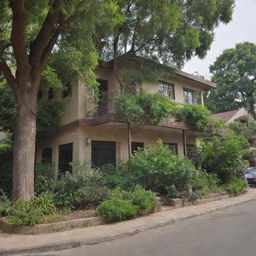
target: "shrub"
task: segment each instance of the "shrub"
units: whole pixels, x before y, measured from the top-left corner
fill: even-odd
[[[2,216],[6,216],[6,222],[11,225],[15,226],[22,225],[26,225],[33,226],[38,223],[42,222],[45,218],[45,216],[53,214],[56,210],[54,205],[53,200],[47,193],[38,197],[36,197],[30,201],[18,201],[14,203],[9,200],[6,196],[2,196],[0,204],[0,213]]]
[[[211,121],[210,117],[211,113],[207,108],[200,105],[195,105],[187,104],[182,108],[180,110],[179,115],[182,121],[186,122],[185,123],[193,126],[200,130],[207,130],[210,126]]]
[[[54,165],[49,163],[46,163],[42,164],[37,164],[35,170],[35,191],[36,195],[39,195],[43,193],[52,192],[50,193],[54,192],[56,182],[55,179],[55,174],[56,170]]]
[[[234,178],[236,178],[239,176],[239,172],[245,168],[247,163],[242,157],[248,153],[248,143],[244,137],[240,136],[226,136],[220,137],[216,136],[208,141],[204,141],[201,145],[200,152],[198,156],[199,158],[198,162],[202,169],[206,170],[209,173],[215,173],[221,181],[223,183],[227,183]]]
[[[150,191],[148,191],[137,185],[135,188],[136,189],[132,192],[131,193],[131,198],[134,205],[138,206],[139,210],[148,210],[149,212],[153,212],[155,209],[157,205],[157,201],[154,194]]]
[[[117,187],[121,188],[125,190],[132,190],[134,186],[132,182],[131,176],[127,171],[127,163],[120,162],[120,163],[111,164],[107,164],[100,167],[101,172],[104,180],[104,184],[109,188],[111,189],[115,189]]]
[[[61,177],[56,184],[55,189],[55,201],[56,205],[61,206],[67,207],[76,208],[84,207],[90,204],[97,204],[103,201],[108,195],[108,190],[104,183],[102,175],[100,171],[90,168],[84,164],[76,163],[72,163],[73,173],[67,173],[62,176]]]
[[[142,91],[139,95],[131,94],[127,93],[123,94],[115,100],[115,108],[117,113],[121,118],[124,121],[134,126],[140,126],[146,123],[157,124],[173,115],[177,108],[176,104],[165,97],[161,95],[157,94],[152,94],[146,93]]]
[[[174,185],[178,191],[182,192],[183,191],[192,188],[194,181],[194,177],[198,176],[198,172],[193,165],[191,161],[187,159],[182,156],[177,155],[173,155],[168,147],[159,142],[157,146],[151,147],[146,147],[142,150],[140,150],[130,157],[129,164],[129,168],[128,172],[131,174],[132,178],[134,184],[140,184],[143,188],[161,192],[162,193],[167,194],[169,189],[168,188],[169,186]]]
[[[225,186],[225,190],[229,193],[234,194],[236,194],[244,190],[247,186],[247,184],[245,180],[239,179],[233,179],[232,181]]]
[[[138,206],[134,205],[133,204],[131,200],[127,200],[118,198],[113,198],[103,202],[99,205],[97,209],[100,215],[104,217],[107,221],[119,221],[135,217],[137,215],[138,211]]]

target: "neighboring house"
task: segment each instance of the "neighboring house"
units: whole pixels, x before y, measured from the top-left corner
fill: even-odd
[[[250,119],[253,119],[251,115],[244,109],[246,108],[241,108],[236,110],[218,113],[211,116],[213,120],[225,120],[227,124],[230,124],[234,122],[240,122],[246,124],[247,124]],[[247,158],[250,164],[250,166],[256,166],[256,135],[251,135],[248,139],[249,145],[250,143],[250,148],[251,152]]]
[[[120,87],[115,77],[113,70],[113,66],[111,62],[104,62],[97,68],[96,73],[98,78],[100,94],[100,101],[96,106],[86,84],[81,79],[76,82],[69,85],[69,89],[64,92],[54,92],[50,90],[41,94],[40,97],[45,100],[49,100],[53,98],[61,98],[65,101],[64,114],[60,122],[60,126],[57,132],[42,145],[37,148],[37,162],[48,161],[54,163],[58,168],[62,172],[70,170],[69,163],[72,161],[87,162],[97,166],[108,163],[128,160],[128,136],[127,125],[119,120],[115,114],[112,102],[120,93]],[[148,145],[154,145],[159,138],[171,148],[174,153],[188,156],[197,143],[198,132],[187,126],[183,123],[173,120],[169,120],[157,126],[150,125],[146,125],[141,128],[133,129],[132,134],[132,153],[138,148]],[[160,93],[180,104],[204,104],[202,91],[212,88],[217,86],[214,83],[178,70],[175,74],[171,73],[169,78],[164,80],[159,78],[159,82],[154,84],[143,83],[139,86],[151,93]],[[120,65],[125,66],[134,65],[134,61],[128,60]]]
[[[231,111],[223,112],[211,115],[212,119],[217,120],[225,120],[227,124],[238,121],[240,122],[247,123],[250,117],[249,113],[243,108],[239,108],[241,109]]]

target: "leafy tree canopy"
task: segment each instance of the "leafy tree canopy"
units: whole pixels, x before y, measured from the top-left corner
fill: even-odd
[[[186,59],[190,59],[194,54],[200,57],[204,57],[213,40],[213,29],[221,22],[227,23],[231,20],[234,0],[189,0],[185,1],[181,0],[162,0],[156,1],[134,0],[116,0],[123,17],[123,22],[119,23],[115,26],[112,34],[106,37],[102,36],[98,45],[102,50],[102,59],[112,59],[117,55],[121,55],[126,53],[130,53],[152,59],[157,59],[161,62],[173,65],[175,62],[179,67]]]
[[[210,91],[210,93],[206,99],[207,106],[214,112],[219,112],[237,109],[243,107],[249,111],[255,119],[256,115],[256,108],[255,110],[256,99],[256,45],[252,43],[247,42],[243,43],[237,44],[235,48],[227,49],[217,58],[215,62],[210,68],[210,70],[213,75],[212,80],[218,84],[217,88]]]
[[[58,125],[59,118],[61,117],[63,112],[62,107],[62,102],[54,100],[48,101],[42,101],[44,100],[38,102],[37,128],[37,143],[39,143],[53,133],[56,129]],[[0,131],[6,132],[13,136],[15,128],[16,109],[16,105],[15,98],[10,88],[3,84],[0,88]]]

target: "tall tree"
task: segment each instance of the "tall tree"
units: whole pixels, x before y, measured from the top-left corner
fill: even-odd
[[[113,60],[113,68],[122,90],[131,80],[122,79],[125,75],[120,73],[117,62],[120,55],[130,54],[145,57],[158,63],[162,63],[175,68],[179,68],[183,65],[185,61],[196,55],[200,57],[204,57],[212,42],[214,37],[214,29],[221,22],[227,23],[231,20],[234,3],[234,0],[160,0],[156,1],[150,0],[116,0],[120,8],[124,21],[115,26],[112,34],[106,37],[100,36],[97,45],[99,47],[102,59],[109,60]],[[148,63],[140,69],[136,66],[137,75],[133,72],[125,73],[140,80],[155,77],[149,76],[152,71],[156,72],[157,66],[148,67]]]
[[[34,169],[37,103],[37,97],[42,73],[45,69],[49,58],[54,50],[60,51],[71,59],[70,54],[76,53],[73,57],[77,57],[75,63],[80,65],[77,71],[87,76],[91,76],[92,70],[97,63],[97,59],[93,42],[94,31],[96,26],[100,26],[100,22],[109,24],[116,18],[115,13],[118,9],[114,1],[94,0],[42,0],[38,1],[28,0],[0,0],[0,71],[13,91],[16,101],[16,119],[14,143],[13,156],[13,190],[12,195],[14,200],[28,200],[32,198],[34,194]]]
[[[212,80],[218,84],[217,89],[212,89],[206,99],[207,106],[214,112],[219,112],[237,109],[243,107],[250,112],[255,119],[256,117],[256,49],[256,45],[250,42],[238,43],[234,48],[224,50],[223,52],[216,60],[210,68],[210,70],[213,75]]]

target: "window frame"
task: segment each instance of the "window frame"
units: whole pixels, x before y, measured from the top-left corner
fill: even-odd
[[[158,92],[162,95],[170,99],[175,100],[175,84],[167,82],[160,80],[159,79],[158,85],[159,83],[159,88]],[[161,89],[161,86],[166,86],[166,88]],[[164,93],[167,92],[166,94]]]
[[[166,146],[172,151],[172,152],[174,155],[178,155],[178,143],[172,143],[166,142],[162,144]]]
[[[185,88],[184,86],[183,90],[183,94],[184,102],[185,104],[200,105],[202,104],[201,91],[197,91],[189,88]],[[195,100],[195,95],[199,96],[198,97],[198,101],[196,103]],[[189,99],[189,95],[187,94],[191,93],[191,100]],[[188,95],[185,95],[186,94]]]

